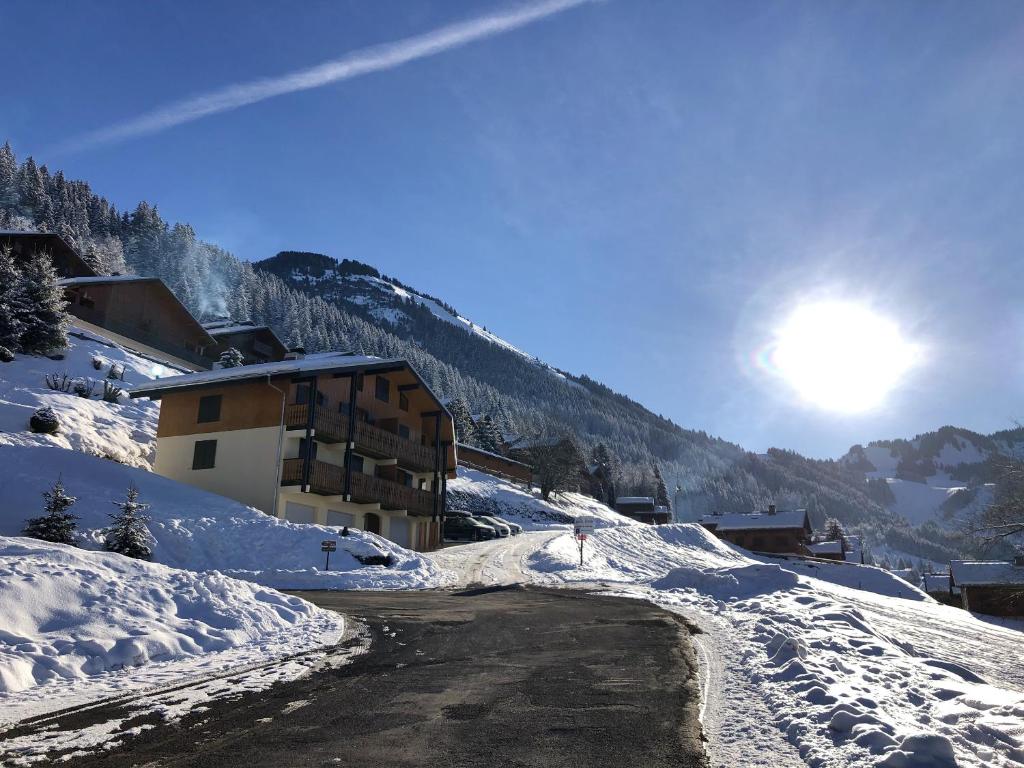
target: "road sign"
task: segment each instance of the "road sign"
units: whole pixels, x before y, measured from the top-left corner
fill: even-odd
[[[596,519],[592,516],[580,516],[575,519],[575,530],[577,535],[584,534],[593,534],[595,529]]]
[[[337,542],[334,540],[325,540],[321,542],[321,552],[333,552],[337,550]]]
[[[577,533],[577,537],[582,543],[582,541],[586,541],[588,537],[588,534],[582,533],[578,534]]]

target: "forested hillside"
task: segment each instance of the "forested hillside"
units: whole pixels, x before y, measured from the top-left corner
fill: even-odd
[[[716,510],[745,511],[774,501],[781,506],[806,506],[816,527],[831,515],[876,540],[898,540],[904,552],[952,556],[963,546],[954,538],[923,537],[889,512],[862,474],[836,462],[812,461],[782,450],[758,457],[731,443],[678,425],[584,375],[570,375],[531,357],[458,313],[446,301],[420,293],[368,265],[318,254],[287,252],[254,265],[199,239],[189,224],[164,222],[155,205],[141,201],[132,211],[119,211],[82,181],[71,181],[28,158],[20,165],[7,145],[0,149],[0,229],[36,229],[58,232],[78,247],[101,272],[130,272],[161,277],[190,309],[203,319],[224,315],[271,325],[288,342],[310,350],[345,349],[373,355],[407,357],[442,397],[464,399],[473,413],[489,415],[502,431],[523,435],[572,433],[586,451],[603,442],[612,454],[623,491],[654,493],[652,471],[656,464],[671,488],[682,487],[674,496],[683,516]]]

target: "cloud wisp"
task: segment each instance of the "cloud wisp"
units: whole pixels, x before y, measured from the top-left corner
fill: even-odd
[[[62,143],[56,150],[71,152],[160,132],[173,127],[279,96],[320,87],[372,73],[392,69],[415,60],[436,55],[461,46],[515,30],[593,0],[543,0],[496,13],[450,24],[425,33],[393,42],[360,49],[312,67],[282,75],[227,86],[154,109],[129,120],[89,132]]]

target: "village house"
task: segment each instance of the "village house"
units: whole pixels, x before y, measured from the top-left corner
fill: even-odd
[[[763,512],[705,515],[699,520],[700,524],[719,538],[751,551],[775,554],[789,554],[806,556],[810,553],[808,546],[811,541],[812,530],[806,510],[778,511],[773,503]]]
[[[845,561],[846,557],[845,543],[841,540],[815,542],[806,546],[811,556],[821,559],[840,561]]]
[[[960,590],[961,604],[965,610],[999,616],[1024,616],[1024,554],[1015,557],[1013,561],[951,561],[950,566],[950,587]]]
[[[671,520],[671,514],[668,508],[657,506],[653,497],[617,497],[615,504],[615,511],[625,516],[640,522],[653,525],[658,524],[668,524]]]
[[[533,467],[529,464],[514,460],[502,455],[486,451],[460,442],[457,446],[458,460],[458,465],[484,472],[501,478],[528,485],[532,482],[533,474]]]
[[[222,354],[230,348],[238,349],[246,364],[257,364],[283,360],[288,351],[287,347],[269,326],[254,325],[250,322],[236,322],[228,320],[221,320],[202,324],[204,328],[214,339],[216,344],[206,352],[208,357],[213,363],[217,362]]]
[[[951,605],[960,605],[962,600],[960,588],[953,588],[951,581],[951,575],[948,571],[942,573],[922,573],[921,578],[921,589],[930,596],[940,602]]]
[[[379,534],[409,549],[428,550],[438,545],[445,511],[446,482],[455,477],[456,459],[453,418],[406,360],[334,354],[291,355],[283,361],[229,368],[155,380],[132,389],[131,396],[161,400],[155,469],[160,475],[238,500],[287,521],[355,527]]]
[[[95,277],[97,273],[74,248],[58,234],[32,231],[23,231],[1,230],[0,235],[0,250],[10,250],[16,261],[24,261],[36,253],[47,254],[60,277]]]
[[[212,367],[207,353],[217,345],[215,341],[160,278],[123,275],[66,278],[59,281],[68,302],[67,311],[76,318],[75,325],[101,334],[120,344],[153,358],[165,360],[173,365],[194,370]]]

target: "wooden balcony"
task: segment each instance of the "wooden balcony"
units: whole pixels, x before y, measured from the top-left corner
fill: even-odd
[[[434,449],[403,438],[396,434],[363,422],[357,422],[355,433],[355,443],[359,452],[372,457],[397,459],[400,466],[421,471],[430,471],[434,469],[435,456]],[[348,416],[321,407],[314,410],[314,421],[315,439],[325,442],[335,443],[346,441],[348,436]],[[286,406],[285,422],[287,429],[301,429],[306,427],[308,419],[308,404]]]
[[[356,503],[379,503],[383,509],[395,510],[403,509],[412,514],[428,515],[433,513],[434,495],[430,492],[406,486],[396,482],[364,474],[360,472],[353,472],[351,490],[352,501]],[[313,459],[310,471],[309,491],[321,495],[339,496],[344,492],[345,472],[344,467]],[[303,458],[284,459],[281,482],[283,486],[302,485]]]

